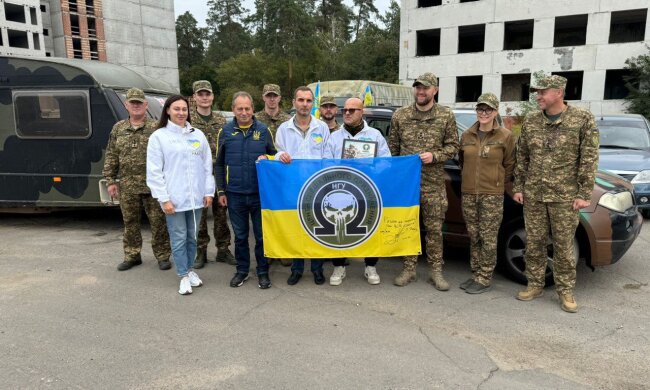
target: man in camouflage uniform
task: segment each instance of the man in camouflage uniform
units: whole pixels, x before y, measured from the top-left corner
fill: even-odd
[[[432,73],[424,73],[413,82],[415,101],[413,105],[403,107],[396,111],[392,118],[389,145],[392,156],[418,154],[422,162],[420,210],[426,233],[426,243],[427,259],[431,267],[430,280],[439,291],[448,291],[449,286],[442,273],[443,257],[442,228],[448,203],[446,198],[444,162],[454,156],[459,150],[458,132],[455,117],[450,108],[436,104],[434,97],[438,90],[437,77]],[[395,278],[394,285],[405,286],[416,279],[417,255],[404,257],[404,270]]]
[[[320,114],[320,119],[326,123],[331,133],[339,129],[340,125],[336,120],[336,115],[338,111],[338,107],[336,103],[335,98],[331,96],[323,96],[320,100],[320,104],[319,108]],[[339,156],[335,156],[338,158]]]
[[[281,124],[291,119],[290,115],[280,109],[281,93],[280,85],[275,84],[265,84],[263,88],[263,93],[262,98],[264,102],[264,109],[254,114],[256,119],[267,126],[274,139],[275,139],[277,130],[280,125]],[[278,259],[283,266],[292,266],[292,259]],[[275,259],[268,258],[269,264],[272,264]]]
[[[190,113],[190,121],[192,126],[202,131],[205,135],[210,146],[213,158],[213,165],[216,161],[216,153],[218,134],[222,127],[227,123],[223,115],[212,110],[214,96],[210,82],[206,80],[200,80],[193,83],[193,96],[196,106]],[[229,249],[231,238],[230,232],[227,222],[227,208],[222,206],[217,202],[212,202],[212,208],[214,219],[214,226],[213,233],[215,238],[217,250],[216,261],[235,265],[236,261]],[[202,212],[197,239],[197,256],[193,267],[197,269],[203,268],[207,261],[207,249],[210,239],[207,220],[208,214],[207,208]]]
[[[470,263],[473,276],[461,284],[460,288],[471,294],[479,294],[490,290],[492,277],[497,260],[497,247],[498,235],[503,215],[504,190],[511,185],[515,161],[515,144],[511,131],[500,126],[497,121],[499,102],[496,96],[490,92],[479,96],[476,106],[477,122],[461,135],[459,156],[459,164],[462,169],[461,189],[463,214],[470,240]]]
[[[292,118],[290,115],[280,109],[281,94],[279,85],[273,84],[266,84],[263,88],[263,93],[264,109],[256,113],[255,114],[256,119],[266,125],[275,139],[277,129],[279,125]]]
[[[149,220],[152,232],[152,249],[161,270],[167,270],[171,268],[170,258],[171,252],[169,238],[166,226],[165,217],[160,205],[151,195],[150,189],[146,186],[146,154],[149,137],[157,128],[157,123],[152,119],[147,118],[146,114],[148,105],[143,91],[137,88],[133,88],[127,91],[125,105],[130,118],[117,122],[112,129],[105,155],[103,175],[107,182],[109,195],[113,198],[119,198],[124,224],[123,244],[125,255],[124,261],[118,265],[118,270],[124,271],[142,263],[141,255],[142,241],[140,221],[143,208]]]
[[[543,295],[544,279],[547,261],[547,240],[552,230],[553,248],[554,278],[562,309],[568,312],[576,312],[578,307],[573,294],[576,280],[576,259],[574,251],[574,235],[579,222],[579,210],[589,206],[593,189],[598,158],[599,134],[593,115],[589,111],[568,104],[563,98],[567,80],[563,77],[554,75],[540,79],[530,90],[537,93],[537,100],[540,110],[526,115],[518,142],[517,159],[515,171],[514,200],[524,205],[524,215],[527,238],[527,248],[525,256],[528,287],[517,295],[518,300],[528,301]]]

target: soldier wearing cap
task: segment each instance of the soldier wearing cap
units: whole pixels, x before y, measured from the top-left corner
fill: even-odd
[[[326,123],[331,133],[339,129],[340,125],[336,120],[336,116],[338,112],[338,107],[335,100],[334,96],[322,96],[320,100],[320,104],[319,108],[320,114],[320,119]]]
[[[198,80],[193,83],[193,99],[197,105],[190,111],[190,121],[192,125],[204,133],[210,146],[213,158],[213,165],[216,161],[216,153],[218,134],[221,129],[226,123],[225,117],[220,113],[212,111],[212,106],[214,99],[211,83],[206,80]],[[236,264],[234,257],[229,248],[231,240],[231,235],[227,223],[227,208],[222,206],[217,202],[213,202],[211,206],[214,218],[214,225],[213,232],[217,249],[216,262],[225,262],[231,265]],[[208,212],[207,207],[202,213],[198,232],[197,245],[197,256],[193,268],[201,269],[207,262],[207,249],[210,239],[207,220]]]
[[[257,120],[267,125],[270,132],[275,137],[277,129],[281,123],[285,122],[291,118],[290,115],[280,109],[281,93],[279,85],[273,84],[266,84],[263,88],[263,93],[262,97],[264,102],[264,109],[256,113],[255,116]]]
[[[547,240],[552,230],[554,274],[556,288],[562,309],[568,312],[576,312],[578,307],[573,294],[576,280],[576,256],[574,252],[574,237],[579,221],[579,210],[590,206],[598,159],[599,135],[593,114],[588,111],[569,104],[563,99],[567,80],[562,76],[554,75],[541,78],[529,89],[537,94],[536,99],[540,110],[528,114],[523,121],[521,134],[518,140],[517,161],[515,170],[514,199],[523,205],[527,242],[525,258],[528,284],[526,289],[518,293],[517,300],[528,301],[543,295],[547,257]]]
[[[461,284],[460,288],[471,294],[483,293],[490,289],[492,276],[497,260],[497,238],[503,215],[504,192],[506,188],[511,189],[513,172],[515,163],[515,144],[511,131],[499,125],[497,119],[499,104],[497,97],[491,93],[485,93],[479,97],[476,106],[477,122],[463,133],[460,140],[459,163],[462,170],[462,178],[461,185],[463,214],[470,240],[470,261],[472,277]]]
[[[113,198],[119,199],[124,225],[123,243],[124,251],[124,260],[118,266],[118,270],[123,271],[142,264],[141,251],[142,245],[141,226],[140,224],[143,209],[149,220],[152,233],[152,249],[160,270],[167,270],[171,268],[170,256],[171,250],[164,214],[156,199],[152,198],[151,192],[146,183],[146,160],[148,140],[157,127],[157,122],[146,117],[148,104],[143,91],[137,88],[132,88],[127,91],[125,105],[130,118],[117,122],[112,128],[106,150],[103,175],[108,184],[109,195]]]
[[[437,104],[433,98],[438,91],[437,77],[432,73],[424,73],[413,82],[415,103],[398,109],[392,117],[389,147],[392,156],[418,154],[422,162],[420,210],[426,233],[426,242],[427,260],[431,267],[430,280],[436,289],[443,291],[449,290],[449,286],[442,273],[442,227],[447,207],[445,184],[444,162],[454,156],[459,150],[458,132],[455,118],[451,109]],[[404,257],[404,267],[393,283],[398,286],[405,286],[416,279],[417,255]]]

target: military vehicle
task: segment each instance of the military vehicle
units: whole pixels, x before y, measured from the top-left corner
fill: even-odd
[[[168,84],[118,65],[94,61],[53,58],[27,58],[0,56],[0,157],[0,212],[43,212],[58,208],[112,206],[116,205],[107,193],[102,174],[105,151],[112,126],[118,121],[129,117],[124,104],[126,92],[130,87],[137,87],[145,91],[149,103],[148,116],[159,119],[165,99],[176,91]]]
[[[400,107],[409,104],[413,102],[413,90],[411,86],[364,80],[338,80],[334,81],[323,81],[309,84],[308,86],[312,91],[316,92],[316,87],[320,82],[320,96],[333,96],[338,106],[343,107],[347,99],[351,97],[358,97],[363,99],[366,91],[369,86],[373,99],[372,105]]]

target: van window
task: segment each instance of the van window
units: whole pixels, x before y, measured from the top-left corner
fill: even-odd
[[[89,138],[92,132],[90,118],[89,96],[87,91],[13,91],[14,114],[17,134],[20,138]]]

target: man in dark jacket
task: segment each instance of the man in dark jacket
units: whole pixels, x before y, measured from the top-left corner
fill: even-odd
[[[230,283],[230,287],[239,287],[247,280],[250,267],[250,255],[248,242],[249,230],[249,214],[251,217],[256,244],[255,253],[259,288],[264,289],[271,287],[268,262],[263,253],[262,220],[256,168],[256,161],[276,153],[272,135],[264,124],[256,120],[253,114],[253,100],[249,93],[238,92],[233,95],[232,108],[235,118],[223,127],[218,137],[216,168],[217,191],[219,203],[227,207],[235,237],[236,272]]]

